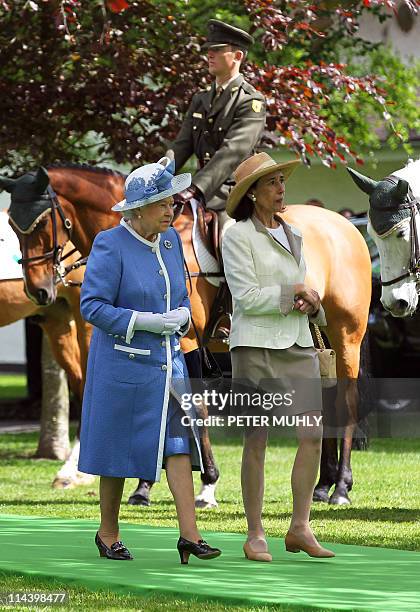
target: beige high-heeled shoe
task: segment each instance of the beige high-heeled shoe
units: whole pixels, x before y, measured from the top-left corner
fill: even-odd
[[[250,560],[264,562],[272,562],[272,555],[268,551],[262,552],[264,551],[257,551],[252,548],[248,540],[243,544],[243,550],[246,558]]]
[[[309,544],[304,536],[298,536],[291,532],[286,533],[285,543],[286,551],[294,553],[300,552],[301,550],[307,553],[309,556],[319,558],[328,558],[335,557],[335,553],[332,551],[324,548],[318,544]]]

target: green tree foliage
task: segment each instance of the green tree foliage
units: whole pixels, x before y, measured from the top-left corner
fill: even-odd
[[[245,68],[246,76],[267,96],[269,112],[265,142],[272,145],[284,144],[308,161],[317,154],[328,166],[352,156],[357,158],[380,141],[371,126],[387,124],[393,146],[406,138],[410,129],[417,129],[419,118],[415,97],[416,66],[406,67],[389,50],[361,41],[357,36],[357,24],[364,11],[373,11],[379,19],[384,19],[383,5],[394,5],[390,0],[353,2],[317,1],[227,0],[222,4],[215,0],[174,0],[164,3],[159,0],[92,0],[88,3],[77,0],[0,0],[0,113],[3,120],[0,130],[0,164],[17,172],[34,165],[65,161],[85,161],[103,163],[109,160],[136,165],[142,160],[152,160],[161,155],[167,141],[174,137],[194,91],[207,83],[206,61],[199,51],[208,17],[220,18],[251,31],[257,40]]]
[[[319,103],[318,115],[327,122],[334,136],[348,144],[350,150],[362,157],[379,148],[384,140],[393,148],[403,145],[407,152],[412,152],[408,137],[420,131],[420,115],[418,95],[418,85],[420,81],[420,62],[413,59],[409,63],[405,62],[389,47],[363,39],[358,36],[359,22],[368,12],[373,13],[381,23],[393,18],[394,3],[363,1],[336,2],[332,0],[312,2],[244,2],[240,0],[228,0],[222,4],[217,0],[189,0],[186,16],[193,29],[201,35],[205,34],[208,14],[253,32],[257,40],[248,58],[258,66],[292,67],[304,70],[309,66],[338,66],[340,71],[345,75],[368,79],[365,84],[350,81],[339,88],[331,79],[322,79],[323,90],[322,95],[317,87],[305,91],[309,99]],[[277,47],[270,40],[264,44],[264,31],[254,17],[260,7],[268,26],[275,16],[275,11],[280,8],[284,19],[284,35],[280,36],[282,29],[281,22],[276,22],[277,30],[274,35],[278,43]],[[348,156],[339,146],[334,155],[344,162]],[[313,151],[310,138],[306,138],[306,152],[311,156]],[[417,13],[418,2],[407,2],[408,8]],[[273,12],[270,16],[264,8],[268,8]],[[283,144],[284,138],[280,132],[279,139]]]
[[[0,9],[0,114],[3,120],[0,130],[1,165],[20,171],[29,165],[52,163],[56,161],[88,161],[92,163],[114,160],[136,164],[140,158],[154,159],[162,150],[161,140],[179,119],[178,108],[183,99],[191,96],[200,79],[201,62],[187,22],[173,18],[174,6],[169,3],[154,5],[146,0],[132,3],[126,12],[113,12],[100,0],[88,2],[17,0],[11,4]]]

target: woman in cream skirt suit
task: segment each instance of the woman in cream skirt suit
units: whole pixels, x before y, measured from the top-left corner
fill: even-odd
[[[285,182],[299,162],[298,160],[277,164],[267,153],[259,153],[242,162],[234,174],[236,184],[228,198],[227,213],[238,221],[227,230],[223,243],[223,259],[226,278],[233,298],[233,316],[230,342],[233,380],[245,379],[254,387],[262,389],[265,381],[269,379],[279,385],[293,378],[306,379],[311,390],[304,401],[297,402],[288,409],[287,415],[304,415],[308,423],[312,418],[311,427],[297,426],[298,448],[292,472],[293,513],[285,542],[288,552],[306,551],[312,557],[331,557],[335,554],[319,545],[310,527],[309,518],[313,490],[319,466],[322,436],[321,414],[322,400],[318,358],[314,348],[308,320],[319,325],[326,325],[325,315],[317,292],[304,284],[306,270],[302,247],[302,238],[299,230],[285,223],[281,216],[284,209]],[[248,559],[259,561],[271,561],[272,557],[267,547],[262,520],[265,450],[268,432],[266,427],[246,429],[242,461],[242,494],[248,526],[248,537],[243,550]]]

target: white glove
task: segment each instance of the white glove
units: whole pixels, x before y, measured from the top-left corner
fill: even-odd
[[[159,334],[168,334],[170,335],[180,330],[180,325],[174,320],[168,319],[166,314],[154,313],[138,313],[134,325],[134,330],[139,331],[147,331]]]
[[[167,320],[172,322],[176,322],[179,326],[181,328],[189,322],[190,318],[190,314],[188,308],[184,307],[180,307],[170,311],[164,315]]]

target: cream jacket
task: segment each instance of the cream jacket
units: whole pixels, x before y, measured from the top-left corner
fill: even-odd
[[[291,251],[280,244],[255,216],[247,220],[235,223],[226,231],[222,247],[225,276],[233,298],[233,315],[230,339],[230,347],[243,346],[282,349],[290,347],[295,343],[303,347],[314,346],[309,327],[309,320],[320,326],[326,326],[325,314],[322,305],[316,316],[311,318],[293,309],[295,284],[305,282],[306,268],[302,252],[302,235],[298,229],[289,225],[280,219],[289,242]]]

